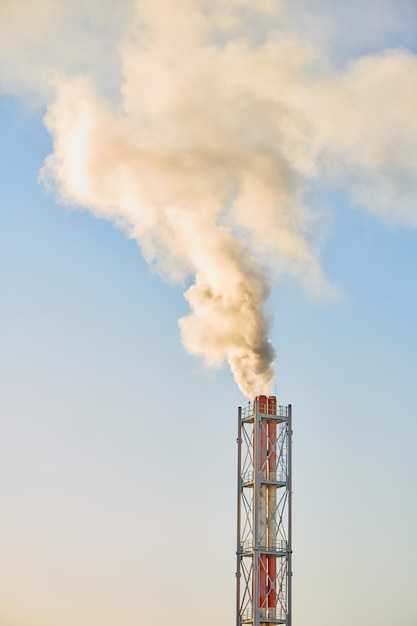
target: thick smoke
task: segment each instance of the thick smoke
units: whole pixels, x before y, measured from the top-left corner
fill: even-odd
[[[161,138],[145,137],[149,124],[143,129],[129,116],[117,116],[95,97],[88,83],[82,80],[62,88],[55,104],[50,108],[46,122],[56,137],[54,154],[48,159],[45,172],[59,181],[61,196],[67,201],[89,207],[94,213],[113,220],[138,241],[148,261],[155,264],[166,278],[177,280],[193,275],[195,281],[184,294],[192,313],[179,321],[184,346],[190,353],[203,356],[208,366],[218,366],[227,358],[238,386],[247,396],[266,389],[273,376],[272,365],[274,351],[268,339],[269,320],[263,309],[269,292],[266,272],[250,253],[246,244],[240,239],[233,236],[229,227],[220,223],[220,217],[234,186],[227,164],[220,163],[221,153],[205,153],[204,146],[193,145],[184,152]],[[199,137],[189,137],[193,144]]]
[[[347,69],[331,70],[313,47],[278,25],[285,20],[285,6],[272,0],[177,0],[138,0],[119,46],[123,78],[119,97],[107,102],[92,76],[61,77],[54,71],[51,82],[55,95],[44,120],[55,144],[42,173],[64,202],[84,206],[97,215],[111,220],[138,242],[146,259],[169,281],[192,281],[185,294],[191,313],[179,322],[183,344],[190,353],[202,356],[210,368],[227,360],[242,392],[249,396],[267,390],[273,374],[274,351],[269,340],[270,318],[266,311],[270,277],[280,275],[296,277],[311,293],[328,294],[332,291],[322,273],[319,260],[320,234],[316,212],[304,200],[313,180],[344,182],[360,204],[385,219],[417,226],[415,199],[417,174],[416,55],[406,50],[390,50],[354,61]]]

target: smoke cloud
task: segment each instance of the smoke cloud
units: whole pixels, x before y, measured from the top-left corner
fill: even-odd
[[[348,67],[333,69],[317,48],[288,26],[288,6],[274,0],[139,0],[135,3],[122,3],[117,23],[125,20],[125,27],[112,30],[116,42],[113,82],[120,66],[121,88],[109,98],[102,94],[107,88],[98,62],[85,63],[81,75],[70,60],[61,63],[66,72],[48,71],[48,89],[54,94],[44,121],[53,139],[53,152],[47,159],[41,175],[63,202],[88,208],[93,214],[112,221],[138,243],[146,260],[167,280],[189,285],[184,294],[191,313],[179,321],[182,343],[191,354],[202,356],[209,368],[228,362],[241,392],[250,397],[268,388],[273,376],[274,350],[269,340],[271,319],[266,306],[272,280],[278,276],[294,277],[312,294],[331,295],[333,291],[323,274],[320,262],[320,214],[306,200],[314,184],[343,184],[358,204],[385,220],[415,227],[417,223],[416,195],[417,189],[417,56],[407,49],[394,49],[352,60]],[[88,42],[88,28],[82,36]]]

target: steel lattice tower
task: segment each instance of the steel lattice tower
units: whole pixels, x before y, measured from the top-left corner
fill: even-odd
[[[281,624],[291,626],[291,579],[292,575],[291,500],[291,447],[292,439],[291,406],[277,406],[276,397],[260,395],[246,408],[239,408],[238,457],[238,508],[237,531],[237,574],[236,626],[261,626],[269,624]]]

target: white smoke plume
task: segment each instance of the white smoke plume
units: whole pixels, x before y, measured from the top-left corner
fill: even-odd
[[[42,173],[64,202],[88,208],[93,214],[111,220],[138,242],[146,259],[168,280],[192,283],[185,293],[191,314],[179,321],[183,344],[190,353],[203,356],[208,366],[218,366],[226,359],[242,392],[250,397],[267,389],[273,377],[274,351],[268,338],[271,320],[265,308],[273,276],[294,276],[308,291],[324,294],[331,292],[319,264],[320,221],[305,195],[316,180],[345,184],[361,206],[386,220],[416,226],[417,158],[417,56],[407,49],[388,50],[352,61],[347,68],[332,69],[317,49],[288,27],[288,5],[272,0],[139,0],[122,4],[131,15],[118,46],[122,79],[119,96],[105,99],[101,73],[99,81],[88,63],[83,75],[74,76],[74,64],[64,62],[65,72],[50,71],[49,88],[55,93],[45,119],[54,146]]]

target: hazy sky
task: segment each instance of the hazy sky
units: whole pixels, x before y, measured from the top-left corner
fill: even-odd
[[[417,332],[417,6],[414,0],[279,2],[271,0],[155,0],[121,1],[20,0],[0,3],[1,236],[0,243],[1,317],[0,626],[206,626],[235,624],[236,408],[269,380],[281,403],[294,405],[294,626],[416,626],[417,424],[415,407]]]

